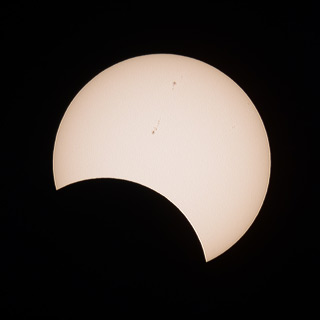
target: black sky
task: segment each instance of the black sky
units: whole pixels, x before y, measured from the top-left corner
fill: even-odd
[[[159,2],[146,5],[113,1],[98,7],[79,2],[73,9],[40,3],[33,7],[28,4],[2,4],[0,9],[2,68],[1,138],[1,180],[4,188],[0,221],[0,309],[2,314],[70,316],[98,311],[107,314],[112,312],[213,314],[218,310],[229,312],[256,308],[258,315],[277,310],[287,313],[314,310],[318,302],[318,285],[319,254],[317,230],[316,181],[312,151],[318,146],[316,134],[318,107],[317,95],[319,39],[315,3],[301,5],[290,3],[218,1],[214,4],[184,3],[182,7],[175,4]],[[173,53],[189,56],[206,62],[224,72],[243,88],[256,106],[264,122],[269,138],[272,157],[272,170],[269,191],[259,216],[244,237],[233,247],[215,260],[205,264],[195,234],[177,208],[160,195],[144,187],[129,182],[104,179],[79,183],[55,192],[52,173],[52,155],[55,136],[60,121],[68,105],[80,89],[98,73],[110,66],[127,58],[150,53]]]

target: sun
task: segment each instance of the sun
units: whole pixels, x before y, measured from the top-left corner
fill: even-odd
[[[207,262],[224,252],[240,239],[254,221],[263,203],[268,187],[271,165],[271,157],[267,133],[257,110],[251,100],[237,84],[223,73],[210,65],[195,59],[183,56],[168,54],[155,54],[132,58],[119,63],[103,71],[90,81],[75,97],[66,111],[58,129],[53,154],[53,168],[55,185],[57,189],[79,181],[96,178],[112,178],[132,181],[150,188],[167,198],[184,214],[194,229],[201,243]]]

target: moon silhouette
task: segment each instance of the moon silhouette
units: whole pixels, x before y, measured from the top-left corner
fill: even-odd
[[[105,70],[92,79],[75,97],[64,114],[57,133],[53,155],[53,170],[56,189],[84,180],[99,178],[121,179],[141,184],[159,193],[175,205],[186,217],[195,231],[203,249],[206,261],[210,261],[227,250],[238,241],[251,225],[259,212],[266,194],[270,177],[271,159],[268,139],[264,125],[253,103],[241,88],[222,72],[205,63],[189,57],[167,54],[153,54],[128,59]]]

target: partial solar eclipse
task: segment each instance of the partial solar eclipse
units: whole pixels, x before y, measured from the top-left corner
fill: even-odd
[[[105,70],[92,79],[75,97],[64,114],[57,133],[53,155],[53,170],[56,189],[84,180],[98,178],[114,178],[135,182],[150,188],[167,198],[184,214],[194,229],[202,246],[206,261],[210,261],[227,250],[240,239],[251,225],[259,212],[268,188],[271,164],[269,143],[264,125],[255,107],[249,98],[237,84],[223,73],[208,64],[188,57],[169,54],[153,54],[128,59]]]

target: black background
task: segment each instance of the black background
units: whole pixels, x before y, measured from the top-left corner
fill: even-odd
[[[114,1],[98,7],[81,1],[74,8],[44,4],[1,4],[1,64],[2,82],[1,123],[1,169],[2,194],[0,224],[0,310],[3,315],[51,315],[62,318],[83,314],[150,313],[150,317],[160,313],[215,314],[219,309],[226,313],[253,310],[257,316],[282,311],[286,314],[313,311],[318,303],[319,270],[319,254],[317,229],[316,180],[312,152],[319,145],[316,138],[318,64],[319,41],[315,3],[302,4],[264,1],[251,2],[219,1],[208,4],[197,2],[151,2],[145,3]],[[245,236],[229,250],[209,263],[205,264],[200,245],[191,227],[178,209],[159,194],[142,186],[130,182],[107,179],[84,181],[55,192],[52,171],[52,153],[57,128],[68,105],[80,89],[97,74],[113,64],[132,57],[152,53],[173,53],[193,57],[218,68],[239,84],[255,104],[264,122],[271,146],[272,170],[268,194],[259,215]]]

